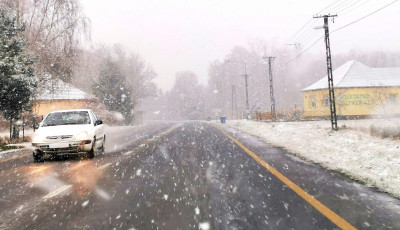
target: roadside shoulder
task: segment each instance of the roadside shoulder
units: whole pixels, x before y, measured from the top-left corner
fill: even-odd
[[[27,153],[32,150],[31,149],[30,143],[29,143],[25,144],[26,143],[20,145],[25,147],[24,148],[12,149],[4,151],[0,151],[0,160],[2,161],[10,159]],[[27,144],[28,144],[30,145],[28,146]],[[19,145],[21,144],[16,144]]]
[[[310,162],[318,164],[325,168],[343,173],[352,178],[362,182],[368,186],[378,187],[381,191],[390,193],[400,198],[400,154],[399,143],[394,140],[376,137],[354,130],[344,129],[337,132],[333,132],[321,125],[321,122],[292,122],[288,123],[280,122],[272,122],[268,123],[242,120],[237,121],[228,121],[227,125],[241,131],[257,137],[270,144],[281,147],[287,150],[291,153]]]

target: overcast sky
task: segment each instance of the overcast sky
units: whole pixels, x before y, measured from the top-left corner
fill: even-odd
[[[323,34],[323,30],[311,29],[316,26],[322,25],[323,19],[311,19],[316,13],[339,13],[334,24],[329,24],[332,31],[360,18],[394,1],[392,0],[291,0],[226,0],[220,1],[206,0],[196,1],[170,0],[166,1],[158,0],[81,0],[86,14],[92,22],[92,41],[94,45],[101,43],[107,44],[120,43],[134,52],[140,54],[145,60],[151,64],[158,75],[156,82],[161,89],[168,90],[173,84],[176,72],[190,70],[196,73],[201,83],[206,84],[208,67],[209,63],[216,59],[222,59],[236,45],[246,46],[251,39],[262,39],[273,44],[278,47],[288,43],[301,41],[303,50],[308,47]],[[400,1],[352,25],[331,34],[332,53],[342,53],[351,50],[371,50],[400,51]],[[322,40],[307,52],[324,52],[324,44]],[[305,24],[305,29],[296,34]],[[327,10],[319,12],[329,6]]]

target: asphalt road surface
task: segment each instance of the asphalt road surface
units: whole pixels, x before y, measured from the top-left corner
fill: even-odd
[[[362,185],[336,172],[328,171],[297,158],[282,149],[271,146],[253,137],[226,127],[208,122],[170,122],[137,127],[109,128],[106,132],[107,137],[106,152],[91,159],[74,156],[47,160],[43,163],[34,163],[29,150],[18,151],[0,161],[0,229],[224,229],[400,229],[400,200]]]

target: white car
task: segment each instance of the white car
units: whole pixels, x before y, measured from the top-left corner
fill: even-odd
[[[93,158],[96,150],[101,149],[104,153],[105,135],[102,121],[97,117],[92,110],[86,109],[78,109],[76,110],[67,110],[55,111],[48,114],[40,124],[38,129],[35,132],[32,138],[33,154],[34,162],[43,161],[46,155],[52,155],[71,154],[85,152],[89,158]]]

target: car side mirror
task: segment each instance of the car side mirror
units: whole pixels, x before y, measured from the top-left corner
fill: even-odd
[[[40,125],[39,123],[34,123],[33,126],[34,129],[38,129]]]
[[[98,120],[97,121],[96,120],[94,124],[95,126],[103,124],[102,120]]]

